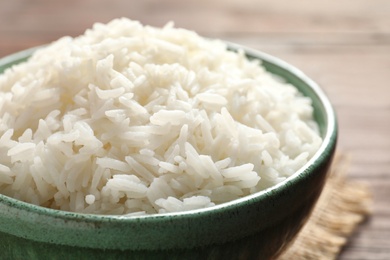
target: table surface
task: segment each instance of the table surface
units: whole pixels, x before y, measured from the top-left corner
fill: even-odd
[[[162,26],[169,21],[174,21],[176,26],[194,30],[204,36],[232,41],[264,51],[283,59],[298,67],[321,85],[333,103],[337,111],[340,129],[339,150],[350,155],[351,159],[350,177],[368,184],[372,191],[374,200],[372,217],[360,226],[340,255],[340,259],[390,259],[390,136],[390,19],[390,0],[342,0],[334,1],[302,0],[291,6],[292,1],[239,0],[198,0],[184,1],[176,0],[160,1],[154,0],[135,1],[71,0],[65,1],[31,0],[0,0],[0,58],[14,52],[53,41],[65,35],[76,36],[81,34],[95,22],[106,22],[118,17],[127,17],[154,26]]]

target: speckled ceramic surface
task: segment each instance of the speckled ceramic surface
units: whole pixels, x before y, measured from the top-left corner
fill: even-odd
[[[173,214],[130,217],[92,215],[64,212],[35,206],[0,195],[0,251],[2,257],[14,259],[41,259],[45,257],[52,259],[65,259],[71,257],[75,259],[122,259],[215,259],[240,258],[245,259],[270,258],[283,250],[307,219],[310,212],[322,189],[335,150],[337,135],[337,127],[335,115],[330,103],[320,88],[300,71],[282,61],[268,55],[252,50],[243,48],[249,58],[261,59],[268,70],[284,78],[313,100],[315,111],[315,117],[320,126],[321,134],[324,140],[319,150],[306,166],[285,181],[271,188],[244,198],[206,209]],[[12,65],[28,58],[34,50],[32,49],[0,59],[0,73]],[[230,43],[232,49],[239,47]]]

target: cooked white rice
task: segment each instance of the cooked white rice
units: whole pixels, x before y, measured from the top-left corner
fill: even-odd
[[[174,28],[171,23],[163,28],[148,27],[127,19],[118,19],[106,24],[96,24],[83,35],[76,38],[65,37],[39,50],[26,62],[5,71],[0,77],[0,193],[37,205],[68,211],[103,214],[152,214],[204,208],[239,198],[262,190],[282,181],[303,166],[319,147],[322,141],[312,115],[313,111],[310,99],[301,95],[293,86],[282,82],[265,70],[258,61],[248,61],[242,52],[229,52],[224,42],[205,39],[190,31]]]

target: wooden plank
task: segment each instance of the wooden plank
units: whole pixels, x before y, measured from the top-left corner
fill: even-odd
[[[278,0],[271,3],[265,0],[225,1],[179,1],[175,0],[165,1],[134,1],[130,3],[125,1],[113,0],[109,2],[103,0],[69,1],[57,3],[53,1],[37,0],[33,2],[24,0],[15,0],[11,1],[2,1],[0,12],[1,30],[38,31],[61,31],[70,27],[79,33],[96,21],[106,22],[116,17],[126,16],[136,20],[140,20],[148,24],[161,26],[172,19],[180,26],[204,33],[238,32],[242,33],[275,32],[283,33],[294,32],[371,32],[375,31],[383,33],[389,31],[390,17],[387,11],[390,7],[390,2],[385,0],[368,1],[360,0],[341,0],[336,2],[303,0],[293,4],[289,1]]]

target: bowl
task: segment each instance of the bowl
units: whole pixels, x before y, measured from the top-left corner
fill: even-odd
[[[305,166],[284,181],[268,189],[233,201],[208,208],[177,213],[128,217],[72,213],[42,207],[26,203],[0,194],[0,250],[4,258],[19,259],[67,259],[71,258],[84,259],[118,259],[122,258],[131,259],[269,259],[274,258],[286,249],[308,219],[325,183],[335,150],[337,137],[337,125],[335,113],[328,99],[318,85],[296,68],[279,59],[264,53],[228,42],[229,49],[242,48],[249,59],[260,59],[267,70],[285,79],[313,101],[315,119],[318,123],[323,142],[320,148]],[[0,73],[12,65],[26,60],[36,49],[31,49],[8,56],[0,60]]]

